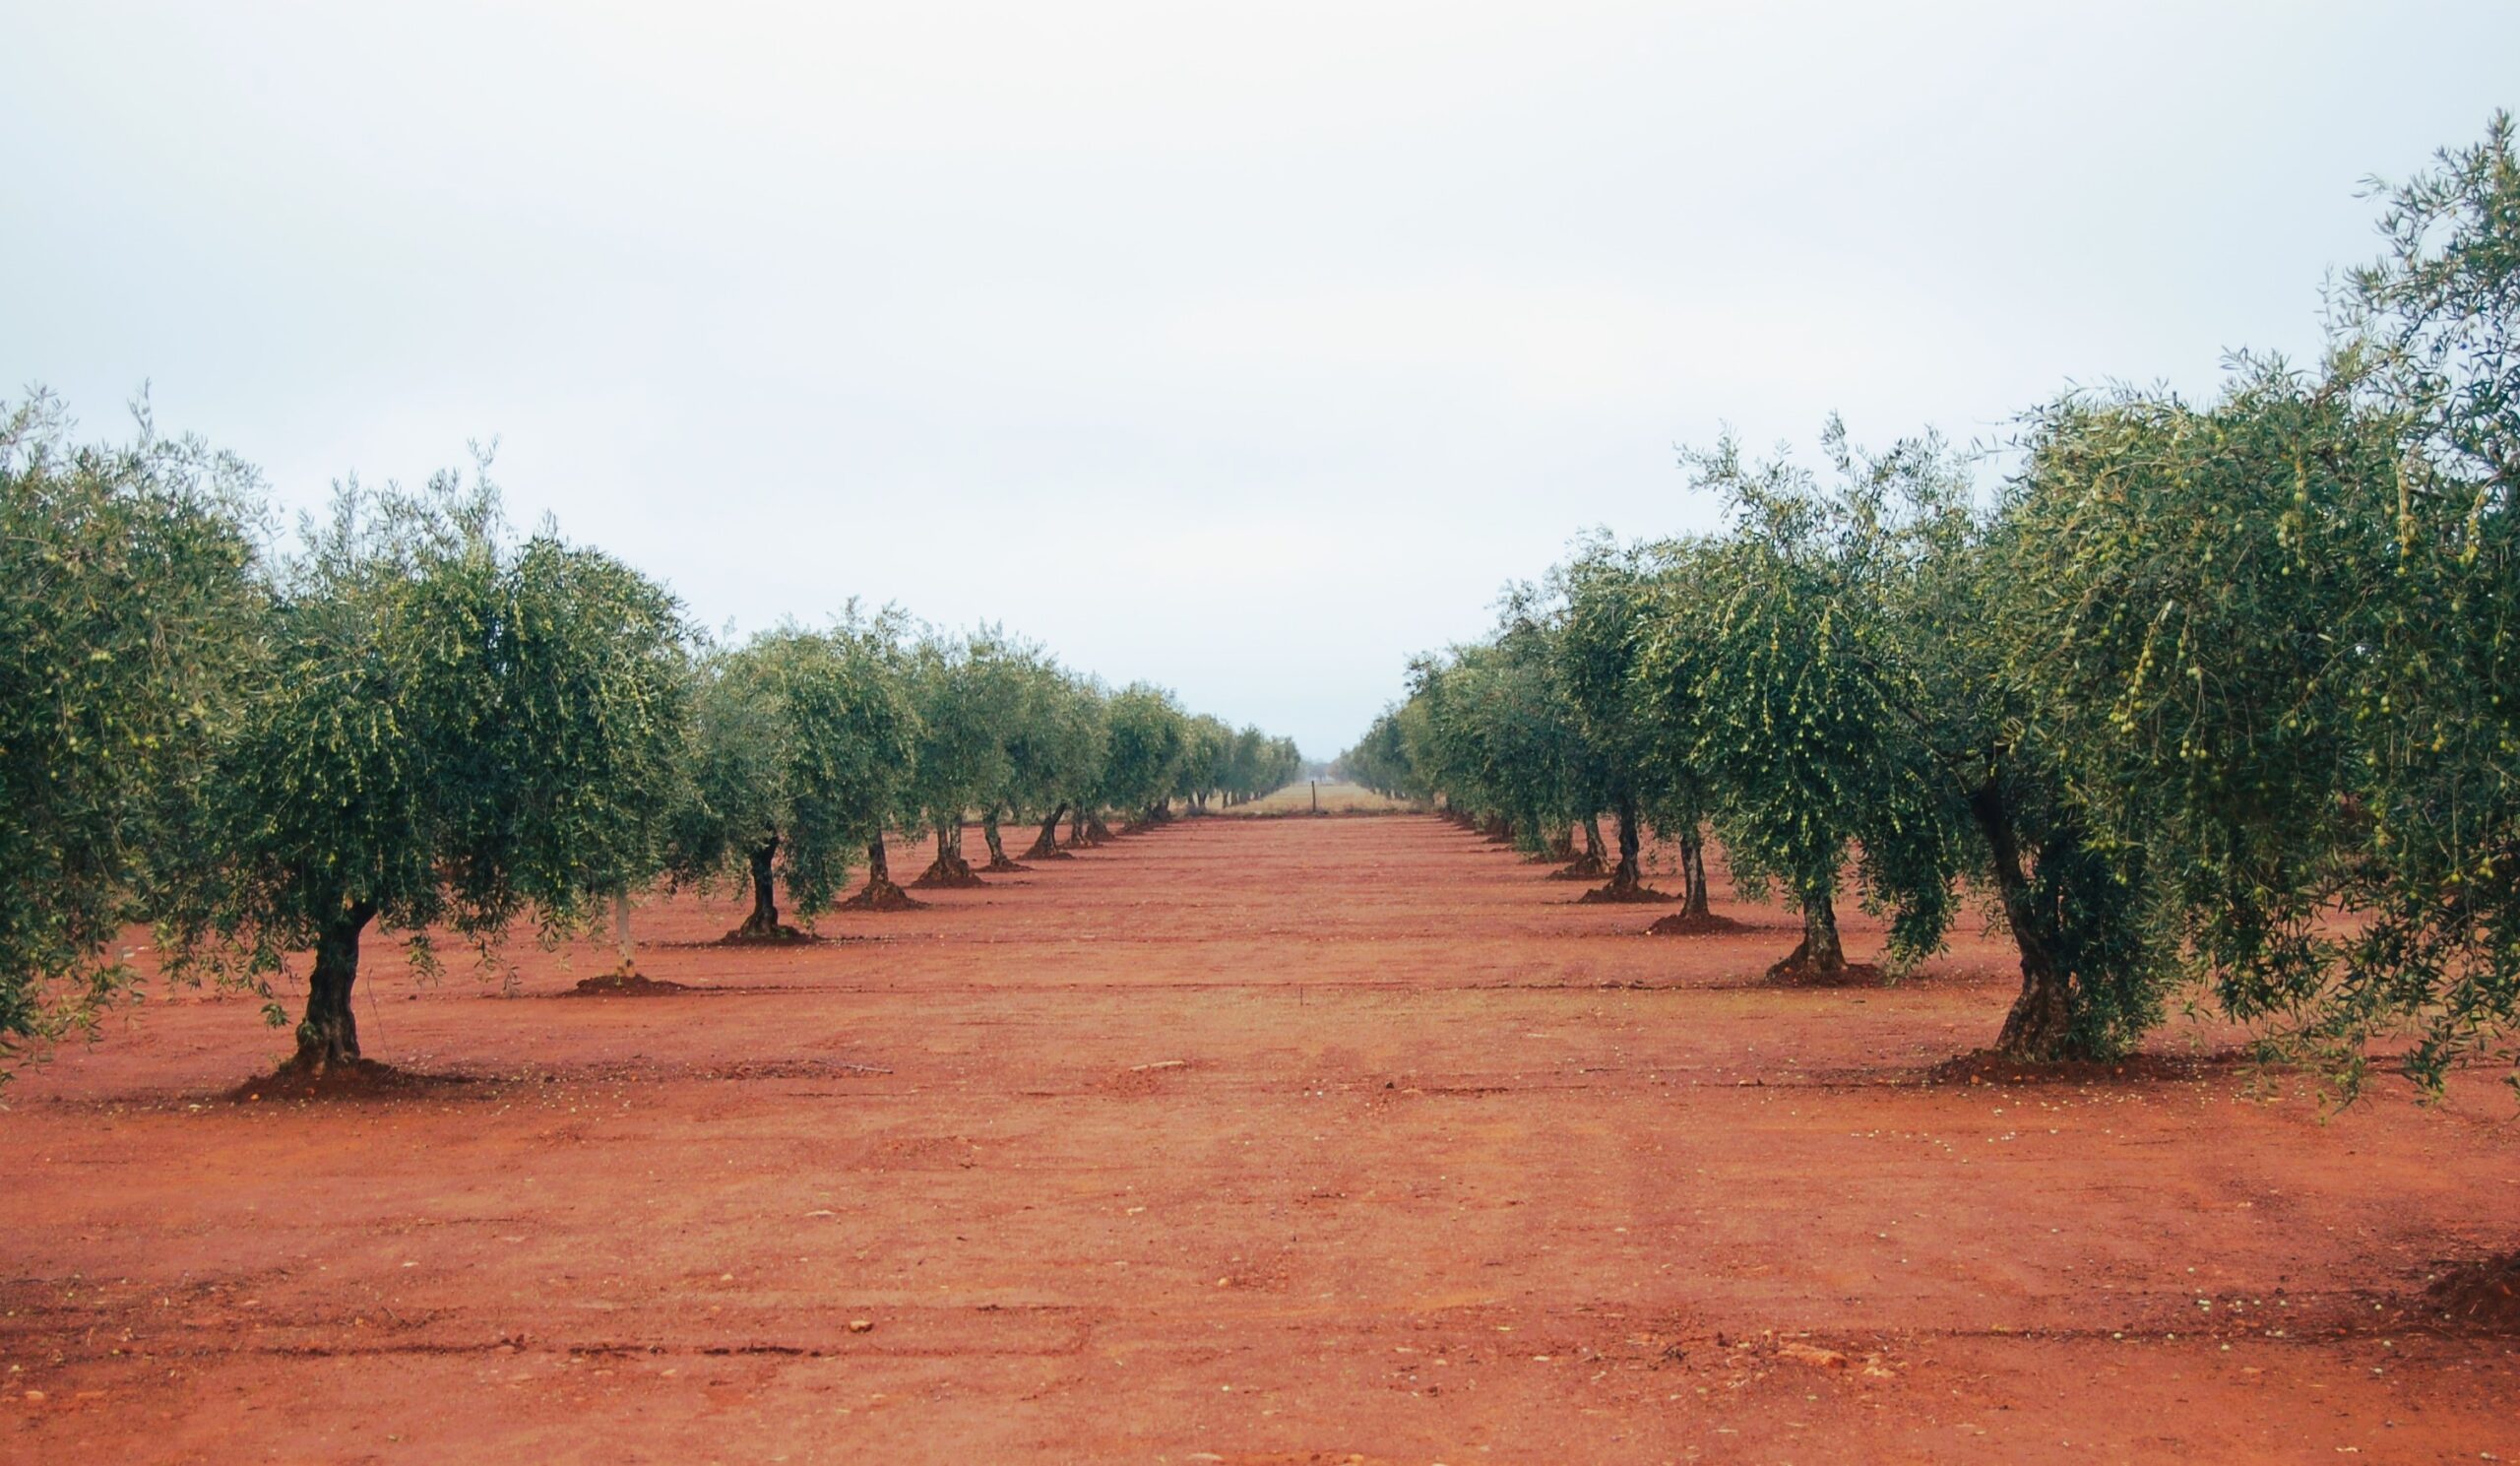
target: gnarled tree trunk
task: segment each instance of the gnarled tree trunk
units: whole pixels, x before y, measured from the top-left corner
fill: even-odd
[[[2000,1030],[1995,1049],[2007,1057],[2038,1063],[2090,1055],[2074,1044],[2074,989],[2071,975],[2062,971],[2056,958],[2053,924],[2042,917],[2023,866],[2019,839],[1999,785],[1990,780],[1970,794],[1971,811],[1988,845],[2002,907],[2021,955],[2022,987]]]
[[[1842,976],[1848,972],[1836,923],[1832,890],[1824,888],[1815,893],[1805,893],[1798,899],[1802,909],[1804,936],[1799,944],[1784,959],[1768,969],[1770,979],[1827,979]]]
[[[1709,892],[1704,857],[1704,834],[1701,826],[1692,820],[1680,837],[1680,849],[1684,885],[1682,919],[1703,918],[1709,916]]]
[[[296,1032],[297,1048],[290,1067],[315,1073],[357,1062],[361,1057],[351,1000],[358,966],[361,932],[377,913],[373,904],[354,900],[345,906],[319,929],[304,1018]]]
[[[1615,803],[1618,849],[1618,859],[1606,883],[1579,898],[1585,902],[1662,902],[1670,898],[1644,885],[1641,864],[1641,815],[1633,796],[1622,795]]]
[[[1581,822],[1585,848],[1581,854],[1573,857],[1570,863],[1551,873],[1551,879],[1588,880],[1601,877],[1607,868],[1604,859],[1604,843],[1597,816],[1587,815]]]
[[[962,829],[960,819],[956,818],[935,826],[936,854],[930,864],[913,884],[922,888],[969,888],[985,884],[963,856],[961,850]]]
[[[980,868],[985,872],[1003,873],[1023,871],[1029,869],[1009,857],[1004,847],[1000,826],[999,809],[993,805],[983,811],[982,827],[985,844],[990,856],[988,863]]]
[[[1059,848],[1057,838],[1059,825],[1069,806],[1064,801],[1055,807],[1044,821],[1036,840],[1024,855],[1025,860],[1072,859],[1067,853]]]
[[[774,893],[774,860],[781,842],[773,836],[755,848],[748,858],[755,900],[752,912],[732,934],[738,939],[774,939],[783,934]]]
[[[884,835],[879,831],[870,839],[867,847],[869,867],[866,884],[859,892],[843,904],[844,909],[882,912],[915,909],[925,905],[912,897],[890,878],[887,849]]]

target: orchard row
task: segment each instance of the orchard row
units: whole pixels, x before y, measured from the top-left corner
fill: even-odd
[[[130,923],[154,922],[170,977],[259,988],[312,952],[296,1062],[322,1070],[359,1057],[350,994],[366,933],[449,928],[484,946],[527,918],[548,936],[587,926],[652,883],[748,882],[755,906],[731,940],[796,940],[778,904],[808,917],[842,904],[855,865],[866,875],[852,902],[880,910],[913,904],[888,869],[887,832],[934,830],[938,854],[924,884],[976,884],[961,831],[976,812],[994,868],[1008,867],[1000,822],[1040,823],[1031,855],[1056,858],[1062,818],[1074,844],[1102,838],[1106,814],[1142,823],[1270,793],[1297,772],[1292,741],[1185,713],[1166,691],[1139,683],[1113,691],[995,628],[955,636],[854,606],[820,627],[789,623],[729,646],[697,632],[664,587],[611,556],[545,531],[511,535],[485,472],[441,475],[420,491],[345,485],[285,549],[275,545],[257,475],[235,458],[142,427],[130,445],[78,445],[58,403],[39,394],[0,417],[0,1052],[22,1052],[86,1024],[135,982],[118,944]]]
[[[1511,591],[1492,637],[1417,661],[1409,694],[1342,760],[1350,775],[1569,856],[1576,829],[1599,863],[1602,815],[1616,822],[1611,896],[1637,892],[1640,829],[1654,826],[1680,849],[1684,900],[1704,912],[1704,842],[1719,837],[1737,877],[1778,888],[1802,917],[1803,939],[1777,975],[1825,979],[1844,972],[1835,913],[1850,898],[1886,913],[1895,961],[1930,954],[1978,895],[2020,946],[2022,985],[1997,1046],[2020,1060],[2107,1057],[2126,1051],[2193,985],[2226,1014],[2305,1043],[2351,1084],[2380,1043],[2428,1088],[2465,1055],[2508,1050],[2520,1004],[2520,174],[2508,117],[2384,197],[2384,257],[2339,283],[2330,348],[2315,368],[2243,355],[2210,403],[2153,390],[2077,391],[2027,414],[1995,485],[1930,434],[1866,453],[1831,422],[1818,474],[1721,442],[1683,465],[1729,511],[1722,534],[1642,543],[1587,540],[1541,584]]]

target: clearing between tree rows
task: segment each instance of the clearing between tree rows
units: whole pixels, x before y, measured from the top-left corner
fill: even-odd
[[[0,1220],[15,1253],[0,1310],[10,1459],[273,1459],[1470,1461],[1658,1460],[2520,1460],[2520,1338],[2444,1321],[2426,1290],[2458,1264],[2512,1246],[2520,1146],[2490,1076],[2461,1075],[2435,1111],[2381,1095],[2327,1121],[2301,1079],[2235,1062],[2236,1032],[2173,1024],[2136,1060],[2019,1083],[2000,1066],[1934,1071],[1993,1034],[2020,980],[2010,948],[1972,934],[1897,987],[1801,988],[1763,979],[1801,933],[1783,910],[1739,905],[1717,873],[1714,935],[1645,938],[1654,906],[1583,905],[1543,866],[1431,817],[1188,819],[891,914],[831,914],[805,945],[715,947],[748,904],[678,899],[640,909],[641,973],[686,990],[552,1001],[613,964],[601,942],[548,954],[519,943],[516,996],[465,974],[415,988],[389,943],[374,943],[357,999],[365,1050],[411,1078],[314,1103],[238,1085],[289,1049],[244,999],[157,1001],[9,1091]],[[1880,928],[1849,912],[1849,958],[1877,957]]]

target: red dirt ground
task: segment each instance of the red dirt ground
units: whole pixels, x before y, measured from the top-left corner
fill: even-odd
[[[5,1092],[0,1458],[35,1461],[2520,1461],[2520,1338],[2441,1329],[2425,1307],[2430,1278],[2520,1243],[2520,1135],[2507,1093],[2474,1075],[2437,1111],[2385,1096],[2328,1119],[2299,1079],[2178,1056],[2228,1051],[2234,1034],[2180,1027],[2124,1075],[1925,1083],[1931,1066],[1991,1040],[2012,985],[2003,948],[1973,938],[1896,988],[1779,989],[1756,980],[1796,936],[1783,913],[1719,902],[1739,934],[1644,939],[1645,909],[1582,906],[1508,850],[1427,818],[1186,821],[901,915],[826,918],[824,933],[870,938],[766,950],[708,947],[742,907],[679,900],[641,911],[642,973],[699,990],[657,997],[551,999],[614,960],[606,947],[515,951],[517,996],[461,976],[421,988],[373,941],[358,1012],[369,1055],[434,1079],[315,1103],[236,1086],[286,1049],[245,999],[162,1001]],[[1849,920],[1850,956],[1875,954],[1878,928]]]

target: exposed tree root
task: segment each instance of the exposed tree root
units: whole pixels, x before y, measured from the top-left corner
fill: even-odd
[[[1545,878],[1555,880],[1599,880],[1607,874],[1608,868],[1598,854],[1588,853],[1577,857],[1569,863],[1549,872]]]
[[[1031,867],[1014,860],[1002,857],[994,858],[986,864],[976,868],[982,873],[1018,873],[1030,871]]]
[[[1702,912],[1684,912],[1660,918],[1646,928],[1645,934],[1660,936],[1691,936],[1732,934],[1753,929],[1732,919]]]

